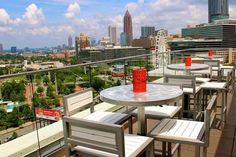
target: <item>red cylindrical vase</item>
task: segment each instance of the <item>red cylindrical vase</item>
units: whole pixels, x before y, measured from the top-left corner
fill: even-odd
[[[133,72],[133,92],[137,93],[146,92],[146,86],[147,76],[146,78],[147,74],[146,69],[134,69]]]
[[[191,66],[191,61],[192,63],[191,57],[186,57],[185,60],[185,66]]]
[[[213,56],[213,51],[211,50],[208,51],[208,56]]]

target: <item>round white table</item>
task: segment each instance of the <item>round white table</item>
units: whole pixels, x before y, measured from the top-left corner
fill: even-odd
[[[209,69],[209,65],[205,64],[192,63],[191,66],[185,66],[185,63],[181,63],[179,64],[171,64],[167,66],[167,69],[178,71],[185,71],[186,73],[186,75],[190,75],[190,71],[194,71],[203,70]]]
[[[103,90],[100,93],[100,98],[102,101],[118,105],[127,106],[134,106],[138,108],[138,115],[137,113],[138,121],[138,133],[142,135],[146,135],[146,128],[145,111],[144,107],[146,106],[161,105],[168,104],[174,102],[176,102],[182,98],[183,92],[178,86],[163,85],[153,84],[147,84],[147,91],[142,93],[134,93],[133,90],[133,85],[125,85],[113,87]]]
[[[197,55],[197,57],[207,59],[212,59],[223,58],[223,56],[219,55],[214,55],[210,56],[207,54],[200,54],[202,55]]]

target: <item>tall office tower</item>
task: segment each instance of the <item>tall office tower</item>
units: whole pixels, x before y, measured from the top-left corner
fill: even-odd
[[[127,34],[128,42],[128,46],[131,46],[132,45],[133,35],[132,20],[132,18],[128,10],[126,12],[123,20],[124,24],[124,30],[123,32]]]
[[[141,38],[143,38],[151,36],[155,36],[155,27],[147,26],[142,26],[141,29]]]
[[[116,46],[117,42],[117,34],[116,27],[114,26],[109,26],[108,29],[108,35],[110,39],[110,42],[114,43]]]
[[[228,0],[208,0],[208,9],[209,23],[213,22],[215,20],[224,19],[228,19],[229,17],[229,5]]]
[[[127,33],[123,32],[120,34],[120,45],[123,46],[128,46],[128,38]]]
[[[0,43],[0,52],[3,52],[3,44]]]
[[[73,40],[71,34],[68,38],[68,47],[71,48],[73,43]]]

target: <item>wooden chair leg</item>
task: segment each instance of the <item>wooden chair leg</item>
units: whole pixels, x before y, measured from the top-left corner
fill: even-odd
[[[162,142],[162,157],[166,157],[166,142]]]
[[[178,152],[177,157],[181,157],[181,143],[178,148]]]
[[[128,121],[129,133],[129,134],[133,134],[133,127],[132,116],[131,116]]]
[[[154,139],[153,142],[150,143],[147,149],[146,153],[146,157],[154,157]]]
[[[172,156],[171,151],[172,149],[171,144],[172,143],[168,142],[168,157],[171,157]]]
[[[207,157],[207,147],[203,147],[203,157]]]
[[[200,146],[195,146],[195,157],[200,157]]]

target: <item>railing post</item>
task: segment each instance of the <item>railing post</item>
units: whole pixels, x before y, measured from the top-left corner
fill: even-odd
[[[149,80],[150,82],[148,73],[149,69],[149,58],[150,57],[146,56],[146,66],[147,74],[146,72],[147,77],[146,75],[148,81],[149,83]]]
[[[90,64],[89,66],[89,78],[90,88],[92,85],[92,70]]]
[[[127,64],[126,60],[124,60],[124,73],[125,85],[127,85],[127,77],[126,79],[127,71],[127,66],[126,68]]]
[[[38,145],[38,149],[39,157],[41,157],[41,151],[39,139],[38,127],[37,123],[37,119],[36,114],[34,100],[35,102],[34,91],[34,86],[33,79],[33,75],[31,75],[33,74],[29,75],[31,85],[32,99],[32,106],[31,106],[33,109],[34,119],[36,126],[35,124],[37,136]]]
[[[54,73],[54,77],[55,81],[54,79],[55,83],[55,89],[56,95],[58,95],[58,91],[57,78],[56,72]]]

